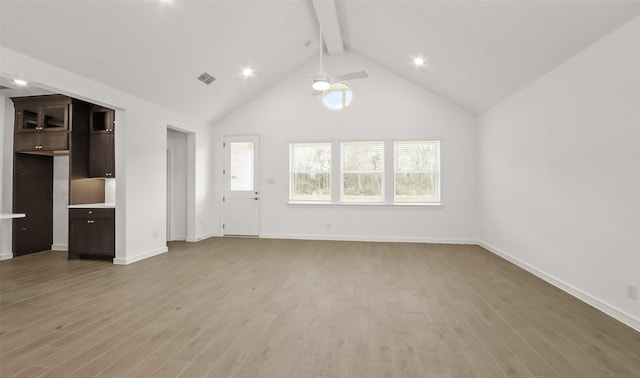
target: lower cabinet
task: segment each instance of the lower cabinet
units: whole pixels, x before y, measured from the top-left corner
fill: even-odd
[[[69,259],[73,259],[83,257],[96,257],[115,258],[115,208],[71,208],[69,212]]]

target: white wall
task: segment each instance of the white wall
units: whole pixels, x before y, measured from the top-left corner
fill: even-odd
[[[53,161],[53,239],[52,250],[68,250],[68,217],[69,191],[69,156],[54,156]]]
[[[481,117],[479,139],[479,171],[480,239],[484,245],[591,304],[640,330],[640,300],[631,300],[624,295],[627,283],[640,284],[640,16],[542,77]]]
[[[209,193],[212,179],[209,168],[209,128],[204,121],[193,119],[153,104],[89,79],[2,47],[0,53],[0,74],[10,77],[19,76],[42,88],[106,106],[116,108],[116,257],[114,262],[124,264],[134,262],[166,251],[166,127],[170,124],[194,133],[195,163],[196,176],[194,180],[196,195],[193,207],[207,211],[194,211],[195,238],[214,233],[214,216],[211,212],[210,198],[203,193]],[[10,187],[12,170],[3,168],[3,191]],[[4,149],[11,149],[11,143],[4,138]],[[4,122],[3,130],[13,127]],[[3,232],[9,226],[2,224]]]
[[[12,175],[6,172],[12,172],[13,161],[12,159],[13,127],[9,128],[2,127],[0,130],[0,167],[2,174],[0,174],[0,213],[12,213]],[[8,219],[6,220],[0,220],[0,260],[7,259],[12,257],[12,233],[11,231],[12,221]],[[9,114],[8,105],[9,99],[0,95],[0,120],[4,124],[9,123],[13,120],[13,116]]]
[[[223,154],[222,141],[225,135],[260,135],[261,237],[332,239],[455,242],[463,243],[476,241],[475,194],[476,123],[472,114],[353,54],[325,59],[325,69],[331,73],[343,73],[367,68],[372,76],[368,79],[352,81],[353,103],[342,111],[330,111],[321,104],[319,96],[311,96],[311,80],[317,69],[317,62],[313,61],[268,91],[215,124],[212,138],[214,170],[218,178],[213,190],[215,201],[213,212],[221,215]],[[442,207],[288,205],[289,141],[387,140],[402,139],[442,139]],[[215,227],[221,231],[220,216]]]
[[[168,184],[170,193],[168,207],[168,231],[167,240],[187,240],[187,203],[188,187],[187,134],[176,130],[167,129],[167,148],[170,152],[170,164],[169,168],[170,177]]]

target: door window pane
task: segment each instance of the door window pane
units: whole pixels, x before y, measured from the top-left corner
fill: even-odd
[[[253,180],[254,176],[254,146],[253,142],[230,142],[230,190],[235,191],[254,191],[254,184]]]

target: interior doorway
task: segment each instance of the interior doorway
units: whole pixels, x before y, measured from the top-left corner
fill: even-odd
[[[168,128],[167,131],[167,224],[166,237],[167,241],[187,240],[188,234],[188,170],[188,133]]]

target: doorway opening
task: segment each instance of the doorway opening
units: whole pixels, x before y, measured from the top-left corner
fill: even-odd
[[[188,239],[188,201],[189,186],[188,151],[188,133],[169,128],[167,130],[167,208],[166,237],[167,241],[174,241],[178,240],[183,241]]]

